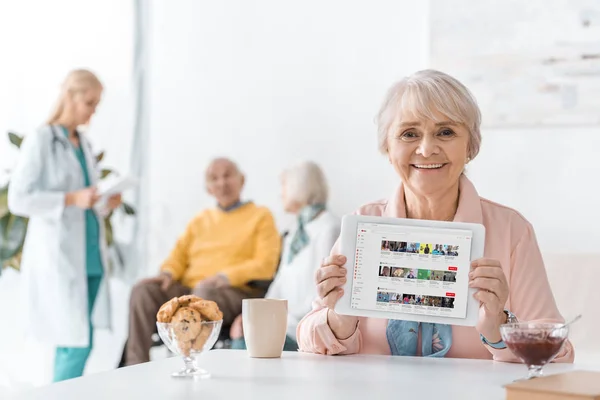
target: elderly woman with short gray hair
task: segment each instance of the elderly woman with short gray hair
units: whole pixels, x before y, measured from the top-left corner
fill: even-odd
[[[325,177],[320,167],[312,162],[303,162],[284,171],[282,175],[282,199],[284,210],[296,216],[296,224],[284,239],[281,263],[276,276],[265,297],[269,298],[286,299],[288,304],[287,332],[284,351],[297,351],[296,331],[299,321],[311,308],[312,302],[317,295],[314,283],[314,275],[321,262],[330,252],[340,232],[340,220],[327,210],[328,187]],[[243,335],[241,314],[235,320],[231,328],[232,348],[245,348]]]
[[[518,358],[505,346],[500,334],[500,325],[520,319],[528,321],[563,321],[553,297],[532,225],[517,211],[480,197],[474,186],[464,174],[465,166],[478,155],[481,142],[480,126],[481,118],[477,103],[467,88],[456,79],[439,71],[424,70],[402,79],[389,90],[378,116],[378,142],[380,151],[386,156],[399,177],[400,185],[389,199],[365,205],[358,210],[357,214],[416,219],[466,222],[483,224],[486,228],[485,257],[472,262],[468,286],[478,289],[474,295],[480,304],[477,327],[454,326],[338,315],[333,308],[343,293],[342,287],[347,280],[346,259],[336,248],[322,263],[316,274],[317,301],[315,307],[299,324],[297,334],[300,351],[324,354],[348,354],[361,353],[484,359],[518,362]],[[574,358],[573,346],[567,341],[554,361],[572,362]]]

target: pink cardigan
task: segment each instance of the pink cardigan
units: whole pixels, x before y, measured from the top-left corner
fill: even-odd
[[[510,290],[506,308],[510,310],[522,321],[542,320],[560,322],[564,321],[557,308],[547,277],[542,257],[531,224],[522,216],[514,210],[481,198],[468,178],[462,176],[460,182],[460,198],[454,221],[480,223],[486,227],[485,257],[499,260],[507,277]],[[327,310],[316,300],[313,305],[313,310],[302,319],[297,328],[297,335],[300,351],[331,355],[356,353],[390,355],[390,350],[386,337],[387,319],[360,318],[357,329],[349,338],[342,340],[335,337],[327,322]],[[452,326],[453,344],[446,356],[454,358],[489,359],[511,362],[520,362],[508,349],[496,350],[481,343],[478,333],[474,327]],[[391,199],[365,205],[358,210],[356,214],[406,218],[403,188],[401,184]],[[554,361],[559,362],[574,362],[574,349],[568,341]],[[332,254],[338,254],[338,244],[332,249]]]

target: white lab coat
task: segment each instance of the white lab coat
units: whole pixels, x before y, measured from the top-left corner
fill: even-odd
[[[54,126],[54,134],[49,126],[45,126],[26,137],[22,145],[18,162],[12,173],[8,196],[8,205],[12,213],[30,218],[21,263],[23,301],[18,307],[26,311],[25,322],[26,333],[38,341],[64,347],[86,347],[89,341],[85,231],[85,211],[75,206],[65,207],[65,193],[85,188],[82,170],[70,143],[59,126]],[[108,328],[110,324],[110,312],[108,295],[107,256],[104,228],[100,213],[96,211],[100,224],[100,245],[104,271],[104,276],[94,307],[92,322],[96,328]],[[87,163],[91,185],[95,185],[100,175],[89,143],[82,134],[80,139]]]

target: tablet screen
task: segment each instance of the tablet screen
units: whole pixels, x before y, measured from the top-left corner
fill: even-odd
[[[472,232],[468,230],[417,227],[375,223],[357,223],[356,250],[351,299],[351,307],[357,309],[428,315],[459,318],[466,318]]]

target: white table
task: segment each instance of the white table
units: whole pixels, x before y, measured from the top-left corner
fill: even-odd
[[[362,355],[333,357],[301,353],[285,352],[281,359],[250,359],[245,351],[231,350],[216,350],[203,354],[199,365],[212,373],[212,378],[198,381],[171,377],[170,373],[183,366],[181,358],[172,358],[92,375],[43,387],[32,391],[19,394],[15,399],[42,399],[46,400],[95,399],[112,400],[129,399],[237,399],[241,400],[344,399],[383,399],[415,397],[420,399],[437,398],[446,400],[455,399],[504,399],[505,393],[503,385],[526,375],[526,366],[478,360],[440,359]],[[596,365],[577,365],[553,364],[546,367],[546,373],[554,373],[576,369],[600,370],[600,363]]]

